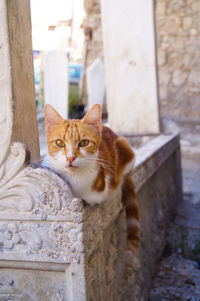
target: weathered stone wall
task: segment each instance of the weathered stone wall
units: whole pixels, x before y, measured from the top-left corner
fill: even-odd
[[[200,46],[200,4],[199,0],[155,0],[155,18],[157,41],[158,69],[159,81],[159,88],[161,115],[174,118],[199,119],[200,115],[200,62],[199,58]],[[101,23],[100,0],[85,0],[86,14],[86,23],[92,30],[92,39],[89,43],[87,65],[88,67],[98,56],[103,57],[103,49]]]
[[[88,207],[84,208],[84,226],[83,224],[84,246],[86,253],[85,261],[87,280],[87,300],[98,301],[105,300],[114,301],[146,301],[148,297],[148,293],[157,264],[165,245],[166,233],[171,218],[175,215],[177,207],[181,200],[181,178],[180,161],[179,136],[160,136],[137,150],[136,165],[132,175],[135,183],[140,214],[141,234],[141,245],[138,254],[135,256],[124,251],[126,244],[126,222],[124,209],[120,203],[120,197],[105,203],[98,206]]]
[[[181,200],[180,160],[180,151],[178,149],[169,156],[157,170],[155,174],[140,188],[137,194],[137,198],[139,205],[141,229],[141,246],[139,252],[139,263],[128,257],[124,258],[125,263],[124,270],[123,287],[121,301],[125,300],[136,301],[147,301],[152,279],[157,269],[158,262],[161,257],[166,241],[166,234],[169,224],[176,212],[177,207]],[[158,162],[158,152],[154,159]],[[169,143],[172,145],[167,150],[173,149],[173,143]],[[162,181],[159,179],[167,179],[167,181]],[[137,170],[135,174],[137,176]],[[162,154],[164,156],[163,151]]]
[[[95,59],[99,57],[103,58],[103,48],[102,33],[101,18],[101,14],[100,1],[98,0],[85,0],[85,5],[84,3],[86,13],[86,17],[84,21],[84,26],[85,34],[88,35],[89,41],[88,40],[87,59],[87,66],[91,65],[94,61]],[[91,32],[91,37],[90,35]]]
[[[159,75],[161,115],[177,118],[175,117],[190,118],[200,118],[200,62],[199,58],[200,52],[200,4],[199,0],[173,0],[169,1],[165,0],[156,0],[156,22],[157,40]]]

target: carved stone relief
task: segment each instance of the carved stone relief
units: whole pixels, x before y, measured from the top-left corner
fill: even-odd
[[[0,291],[0,301],[48,301],[62,301],[66,300],[65,295],[65,272],[59,272],[36,270],[12,269],[1,268]],[[55,283],[55,278],[56,280],[56,286]]]
[[[11,64],[10,55],[6,0],[0,1],[0,65],[1,69],[0,76],[0,259],[13,260],[20,260],[69,263],[70,261],[78,262],[83,249],[82,239],[83,241],[82,226],[83,216],[82,212],[83,204],[81,200],[73,198],[70,189],[65,181],[51,170],[40,166],[28,165],[29,153],[26,146],[19,141],[13,142],[13,125],[15,118],[15,110],[13,98],[13,73],[11,77]]]
[[[83,242],[82,223],[60,222],[37,221],[36,223],[25,221],[6,222],[0,221],[0,259],[4,259],[15,260],[15,259],[22,260],[35,261],[68,263],[72,262],[79,262],[81,254],[83,251]]]
[[[12,99],[11,72],[10,55],[8,37],[8,30],[6,9],[6,5],[5,1],[1,1],[0,6],[0,29],[1,27],[0,35],[0,64],[1,68],[0,77],[0,103],[1,107],[0,114],[0,202],[2,205],[1,210],[5,207],[3,204],[3,199],[7,203],[9,196],[12,196],[12,202],[14,207],[15,200],[17,194],[16,192],[18,187],[14,182],[9,188],[9,184],[16,175],[22,168],[24,165],[26,157],[26,149],[24,145],[19,142],[15,142],[15,143],[11,145],[12,130],[13,122]],[[9,191],[9,189],[12,185],[12,190]],[[29,204],[30,207],[30,201]]]
[[[13,119],[12,108],[12,96],[11,81],[10,64],[8,36],[8,29],[6,20],[7,18],[6,14],[5,1],[1,1],[0,6],[0,71],[0,103],[1,107],[0,112],[0,180],[2,177],[3,172],[5,172],[4,168],[6,157],[10,144],[12,132]]]
[[[26,21],[30,21],[29,1],[24,0],[18,1],[12,1],[0,0],[0,258],[1,262],[0,285],[0,301],[12,300],[19,301],[62,301],[66,300],[66,276],[64,271],[72,263],[80,266],[80,259],[83,254],[83,205],[82,200],[73,197],[69,187],[63,179],[50,169],[34,165],[28,165],[30,156],[28,149],[22,142],[23,140],[28,145],[33,155],[33,161],[38,155],[38,151],[35,151],[37,142],[36,119],[33,114],[35,108],[34,101],[34,89],[32,85],[30,73],[34,71],[31,65],[32,52],[30,47],[19,47],[26,44],[26,39],[23,33],[30,37],[30,27],[26,29]],[[24,76],[19,77],[20,67]],[[22,118],[21,114],[27,114],[26,118]],[[22,119],[28,121],[24,126]],[[14,40],[12,34],[17,33]],[[24,112],[20,109],[25,105]],[[25,51],[29,52],[30,56],[26,55]],[[35,123],[35,129],[31,125]],[[26,74],[28,79],[26,82]],[[32,122],[29,122],[32,117]]]
[[[59,214],[62,215],[66,214],[66,210],[73,209],[70,205],[72,197],[70,190],[66,183],[58,176],[51,171],[45,168],[29,166],[19,171],[16,161],[21,162],[23,161],[17,158],[15,162],[13,157],[13,171],[9,170],[1,180],[0,185],[0,211],[12,212],[14,211],[18,213],[22,212],[35,215],[35,219],[40,219],[44,220],[48,218],[47,214],[54,216]],[[74,208],[74,210],[81,210],[82,208],[81,200],[75,199],[73,205],[79,208]],[[15,143],[11,149],[20,150],[16,147]],[[16,156],[22,156],[22,149],[20,149],[21,153],[17,153]],[[9,160],[12,160],[12,154],[10,154]],[[23,152],[25,157],[25,148]]]
[[[32,301],[34,300],[30,297],[23,294],[23,295],[12,293],[14,294],[10,293],[12,294],[0,294],[0,301]]]

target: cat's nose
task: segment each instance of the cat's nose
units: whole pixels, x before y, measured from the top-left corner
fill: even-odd
[[[73,156],[67,156],[67,161],[71,164],[75,159],[75,157]]]

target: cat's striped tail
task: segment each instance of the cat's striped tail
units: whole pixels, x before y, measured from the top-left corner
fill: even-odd
[[[135,254],[140,244],[140,229],[139,216],[139,212],[137,204],[136,195],[135,191],[134,184],[130,175],[131,174],[128,174],[124,176],[124,180],[122,188],[122,196],[123,204],[124,202],[126,208],[127,222],[127,236],[128,240],[127,245],[127,249],[134,253]]]

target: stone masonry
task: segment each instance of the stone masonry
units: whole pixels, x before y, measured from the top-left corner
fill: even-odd
[[[97,57],[103,58],[103,48],[102,43],[103,45],[102,36],[101,15],[100,1],[98,0],[85,0],[84,5],[86,13],[86,17],[83,23],[84,28],[85,30],[85,34],[88,35],[91,33],[91,35],[89,38],[88,48],[87,59],[87,66],[90,66],[94,61]]]
[[[157,51],[158,67],[159,85],[160,107],[161,117],[171,117],[175,119],[198,120],[200,116],[200,67],[199,52],[200,44],[199,40],[200,32],[200,4],[199,0],[155,0],[155,19],[156,29]],[[87,67],[98,57],[103,57],[100,2],[99,0],[85,0],[86,16],[85,23],[85,28],[88,27],[92,30],[92,38],[89,42],[87,61]]]
[[[200,2],[197,0],[173,0],[169,1],[165,0],[156,0],[156,20],[157,40],[159,81],[160,91],[160,102],[162,115],[175,118],[182,117],[185,119],[198,119],[200,116],[200,68],[199,53],[200,43],[199,39],[200,33]]]

